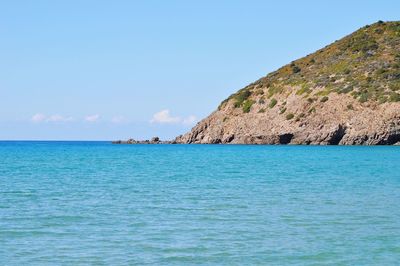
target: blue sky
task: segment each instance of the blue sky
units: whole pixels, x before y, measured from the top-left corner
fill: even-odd
[[[232,93],[260,77],[293,60],[306,55],[366,25],[381,20],[399,20],[400,1],[193,1],[39,1],[16,1],[0,2],[0,139],[97,140],[124,139],[131,137],[142,139],[157,135],[163,138],[171,138],[190,129],[196,121],[206,116],[216,108],[220,102]]]

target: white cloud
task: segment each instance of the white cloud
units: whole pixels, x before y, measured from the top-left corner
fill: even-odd
[[[74,119],[71,117],[64,117],[60,115],[57,114],[49,116],[46,120],[48,122],[66,122],[71,121]]]
[[[180,123],[182,119],[179,117],[174,117],[170,115],[170,111],[168,109],[164,109],[166,110],[163,110],[154,114],[152,119],[149,121],[152,123],[171,124],[173,124]]]
[[[42,122],[46,120],[46,116],[44,114],[38,113],[34,115],[33,115],[31,119],[31,121],[37,123]]]
[[[176,124],[191,125],[197,122],[197,117],[193,115],[191,115],[185,118],[182,118],[178,116],[172,116],[169,109],[166,109],[161,111],[154,114],[152,120],[151,118],[150,123],[169,124]]]
[[[48,122],[68,122],[73,120],[73,118],[71,117],[66,117],[56,114],[48,116],[45,115],[41,113],[36,113],[38,114],[33,115],[31,119],[31,121],[35,123]]]
[[[197,119],[197,117],[193,115],[190,115],[190,116],[182,120],[184,121],[182,123],[186,125],[191,125],[195,123],[196,123]]]
[[[100,116],[101,115],[95,114],[93,115],[89,115],[85,117],[85,121],[90,122],[97,122],[99,120]]]

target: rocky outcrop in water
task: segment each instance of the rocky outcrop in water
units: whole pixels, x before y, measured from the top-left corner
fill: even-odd
[[[163,141],[158,137],[154,137],[150,140],[133,140],[135,139],[122,140],[112,141],[112,144],[175,144],[175,141]]]

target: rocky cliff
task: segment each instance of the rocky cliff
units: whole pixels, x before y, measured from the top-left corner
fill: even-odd
[[[379,22],[366,26],[336,42],[312,54],[288,64],[240,90],[222,102],[216,111],[196,125],[191,132],[176,138],[176,143],[199,143],[266,144],[281,144],[362,145],[390,145],[400,143],[400,22]]]

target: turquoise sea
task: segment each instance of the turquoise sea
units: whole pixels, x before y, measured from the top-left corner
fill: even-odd
[[[258,265],[400,265],[400,147],[281,146],[169,145],[112,145],[106,142],[0,142],[0,265]]]

